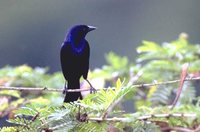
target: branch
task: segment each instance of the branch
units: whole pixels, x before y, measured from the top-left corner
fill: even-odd
[[[193,131],[195,132],[199,132],[200,130],[200,125]]]
[[[40,87],[36,88],[32,87],[14,87],[0,86],[0,90],[11,90],[26,91],[41,91],[56,92],[63,92],[63,89],[62,89],[56,88],[58,89],[54,88],[52,88],[42,87],[44,88]],[[91,89],[86,88],[88,89],[68,89],[65,91],[70,92],[76,92],[87,91]]]
[[[116,117],[110,118],[104,118],[104,119],[100,117],[101,118],[96,117],[92,117],[87,119],[91,121],[95,121],[99,122],[104,121],[117,122],[122,122],[130,118],[120,118]]]
[[[178,100],[180,97],[180,95],[182,91],[184,82],[187,75],[187,72],[189,64],[187,63],[182,66],[182,71],[181,72],[179,86],[177,91],[176,96],[172,104],[171,110],[172,109],[176,106],[176,105],[178,101]]]
[[[163,118],[176,117],[189,118],[193,118],[197,117],[197,114],[193,113],[175,113],[171,114],[157,114],[145,115],[137,118],[137,120],[146,120],[152,118]],[[130,116],[129,118],[123,117],[125,118],[121,117],[123,118],[118,117],[106,118],[98,117],[100,118],[93,117],[89,117],[88,120],[93,121],[99,121],[97,122],[103,121],[118,122],[123,122],[130,121]]]
[[[41,91],[56,92],[62,92],[63,90],[64,89],[54,88],[40,87],[36,88],[30,87],[12,87],[4,86],[0,86],[0,90],[11,90],[26,91]],[[141,87],[146,87],[158,85],[163,85],[177,83],[181,81],[179,80],[171,80],[173,81],[160,82],[154,83],[142,84],[132,85],[132,88]],[[83,89],[68,89],[67,92],[75,92],[88,91],[91,89],[89,88],[85,88]],[[191,81],[200,80],[200,77],[189,77],[191,78],[186,78],[185,81]],[[105,91],[108,88],[104,88]],[[98,88],[97,90],[99,90]]]
[[[109,104],[109,105],[105,110],[102,116],[100,117],[103,119],[105,119],[109,112],[111,112],[115,105],[116,106],[122,98],[118,98],[120,99],[113,100],[112,103]]]
[[[174,113],[172,114],[154,114],[142,116],[137,119],[142,120],[146,120],[150,118],[162,118],[177,117],[187,117],[191,118],[194,117],[192,118],[197,117],[197,114],[191,113],[193,114],[181,113]]]
[[[160,129],[163,131],[169,131],[174,130],[180,132],[194,132],[194,130],[182,127],[165,127]]]

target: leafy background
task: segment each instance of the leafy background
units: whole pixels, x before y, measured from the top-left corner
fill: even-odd
[[[104,54],[112,51],[122,56],[128,56],[131,61],[135,60],[136,53],[135,48],[140,45],[141,40],[150,40],[159,43],[176,39],[177,34],[184,32],[190,33],[190,40],[193,42],[200,42],[200,19],[199,10],[200,0],[166,0],[168,1],[152,0],[143,1],[139,0],[117,0],[119,1],[113,0],[82,0],[84,1],[76,0],[71,1],[57,0],[30,0],[32,1],[22,0],[18,1],[14,0],[1,0],[0,3],[0,43],[0,67],[4,67],[7,63],[13,66],[24,64],[27,64],[32,67],[40,66],[41,67],[49,67],[49,71],[52,72],[60,71],[59,53],[61,44],[68,29],[75,24],[86,24],[98,27],[99,29],[87,35],[87,39],[90,44],[91,49],[90,66],[93,69],[97,67],[100,67],[105,64]]]
[[[0,90],[0,123],[1,131],[34,131],[41,130],[46,131],[83,130],[102,131],[106,130],[111,131],[159,131],[159,130],[175,128],[187,131],[193,130],[198,131],[199,121],[199,81],[184,82],[183,90],[176,106],[173,110],[169,108],[176,94],[178,83],[163,85],[158,85],[147,87],[131,87],[136,84],[153,83],[177,79],[179,79],[182,65],[185,63],[189,63],[188,77],[199,77],[199,48],[198,44],[192,44],[199,41],[199,25],[200,21],[199,8],[200,1],[176,0],[170,1],[150,0],[146,1],[136,0],[117,1],[115,0],[106,0],[96,1],[92,0],[76,1],[34,0],[30,1],[24,0],[19,1],[13,0],[0,0],[0,57],[0,85],[6,86],[27,87],[42,87],[55,88],[62,91],[64,80],[60,72],[59,51],[62,42],[67,29],[73,25],[82,23],[97,26],[98,30],[88,35],[87,38],[90,43],[91,49],[91,70],[89,74],[89,79],[96,88],[115,88],[119,89],[115,91],[109,90],[105,91],[101,90],[96,94],[89,95],[82,101],[76,102],[72,105],[68,104],[62,106],[63,96],[61,92],[35,91],[12,91]],[[150,117],[146,119],[139,120],[137,119],[143,117],[147,114],[171,114],[161,118]],[[187,35],[183,34],[175,41],[161,43],[164,41],[169,41],[175,39],[178,34],[184,31],[189,33],[191,42],[188,42]],[[184,114],[180,117],[173,115],[177,113],[196,114],[196,117],[187,117]],[[106,118],[118,121],[96,121],[95,118],[99,119],[104,115]],[[82,88],[89,87],[82,79]],[[140,44],[143,39],[148,41],[144,41]],[[120,117],[122,121],[118,122]],[[9,127],[12,123],[13,127]]]
[[[182,32],[177,40],[160,44],[152,41],[142,41],[141,45],[136,49],[138,54],[136,61],[131,61],[125,56],[120,56],[113,52],[106,54],[105,58],[108,63],[100,68],[97,68],[89,72],[89,78],[96,89],[100,89],[97,93],[88,95],[83,100],[68,104],[62,104],[63,98],[62,94],[58,92],[38,91],[16,91],[0,90],[0,98],[1,108],[0,110],[1,122],[6,120],[10,123],[2,126],[1,131],[19,131],[23,130],[28,131],[116,131],[146,131],[151,132],[177,130],[199,131],[200,127],[200,100],[198,92],[199,86],[197,81],[188,81],[184,83],[183,89],[180,97],[174,109],[170,108],[177,92],[178,83],[174,83],[165,85],[155,85],[148,87],[143,86],[137,87],[132,87],[137,84],[153,83],[179,79],[183,64],[189,63],[189,67],[187,77],[199,77],[200,66],[200,46],[197,44],[191,44],[188,40],[188,35]],[[63,89],[64,80],[61,73],[57,72],[50,74],[46,71],[49,69],[40,67],[32,68],[26,65],[22,65],[17,67],[7,66],[0,70],[0,84],[5,86],[28,87],[42,87]],[[81,86],[84,88],[90,88],[84,80],[81,80]],[[127,104],[131,110],[126,109]]]

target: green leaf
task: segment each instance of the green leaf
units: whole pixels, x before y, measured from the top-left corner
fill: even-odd
[[[150,41],[142,41],[142,43],[143,45],[138,47],[137,50],[138,53],[147,52],[156,52],[162,50],[162,49],[157,43]]]
[[[0,95],[3,96],[12,96],[18,98],[20,98],[21,95],[19,91],[9,90],[2,90],[1,92],[0,90]]]

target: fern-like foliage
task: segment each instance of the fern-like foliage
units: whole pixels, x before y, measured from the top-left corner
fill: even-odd
[[[155,85],[148,87],[141,86],[133,89],[132,85],[156,82],[160,82],[179,79],[180,75],[181,67],[184,63],[189,63],[188,75],[195,76],[199,76],[200,66],[200,46],[190,44],[185,36],[181,35],[179,39],[168,43],[159,44],[149,41],[143,41],[142,45],[137,48],[139,54],[136,62],[129,62],[128,57],[122,57],[112,52],[108,53],[106,57],[107,64],[102,67],[89,72],[89,79],[101,79],[101,84],[106,84],[107,89],[100,89],[97,93],[87,95],[83,100],[79,100],[72,103],[62,104],[63,99],[60,93],[23,92],[19,91],[12,91],[0,90],[0,117],[8,116],[12,127],[3,127],[0,130],[4,132],[21,131],[34,132],[39,131],[54,132],[61,132],[66,131],[73,132],[75,131],[80,132],[85,131],[87,132],[112,131],[157,132],[164,129],[175,130],[172,128],[187,128],[197,131],[200,124],[200,98],[196,96],[196,91],[192,81],[184,82],[183,89],[180,97],[176,106],[172,110],[168,105],[174,100],[177,91],[178,83],[165,85]],[[0,85],[9,86],[48,87],[63,88],[64,80],[60,72],[52,74],[48,74],[46,68],[32,68],[26,65],[16,67],[7,66],[0,70]],[[136,111],[132,111],[129,114],[123,106],[122,102],[124,103],[127,99],[134,104]],[[125,78],[126,81],[121,82],[118,78]]]
[[[190,44],[185,34],[184,33],[179,36],[180,37],[176,40],[168,43],[166,42],[161,45],[155,42],[149,41],[143,41],[141,46],[136,49],[139,55],[136,62],[144,64],[140,68],[144,73],[138,81],[142,83],[147,82],[159,82],[169,80],[174,80],[180,77],[181,68],[184,63],[189,63],[188,74],[194,74],[199,73],[200,69],[198,65],[200,65],[199,61],[200,57],[200,46],[197,44]],[[178,87],[177,83],[176,85],[171,84],[169,85],[165,85],[155,86],[148,88],[142,88],[143,94],[148,96],[142,98],[146,104],[151,104],[152,106],[165,105],[171,104],[176,94],[176,90]],[[193,86],[192,82],[184,82],[183,92],[188,93],[189,94],[181,94],[181,98],[178,103],[180,105],[186,103],[191,103],[195,96],[195,89]],[[138,104],[137,102],[142,102],[139,100],[135,103]]]
[[[124,96],[132,90],[132,88],[124,85],[119,79],[116,84],[115,90],[109,88],[106,90],[101,89],[100,91],[95,94],[88,95],[85,99],[75,102],[71,104],[66,104],[61,107],[50,107],[37,105],[37,104],[33,105],[29,105],[22,107],[16,111],[16,119],[10,119],[9,122],[17,125],[16,127],[19,131],[23,130],[30,131],[46,130],[57,131],[74,131],[72,130],[81,131],[105,131],[109,128],[109,124],[105,122],[90,121],[89,118],[100,118],[104,119],[108,116],[111,117],[114,112],[115,106],[122,100]]]
[[[170,101],[171,103],[173,98],[170,98],[172,93],[172,89],[175,87],[169,86],[165,85],[167,86],[155,86],[156,88],[155,92],[150,96],[152,97],[149,97],[149,101],[150,101],[152,102],[152,106],[158,106],[159,104],[166,105],[170,104]]]

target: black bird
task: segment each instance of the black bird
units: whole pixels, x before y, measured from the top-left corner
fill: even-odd
[[[64,101],[65,102],[70,102],[75,101],[79,99],[82,99],[82,96],[80,92],[66,92],[68,88],[69,89],[76,89],[80,88],[80,84],[79,80],[82,75],[84,79],[88,81],[87,78],[89,66],[89,62],[90,50],[89,44],[85,38],[86,34],[91,31],[96,29],[96,27],[85,25],[77,25],[71,28],[66,36],[62,45],[61,48],[60,56],[61,64],[62,71],[66,81],[67,81],[67,89],[65,84],[64,94],[65,92],[66,94]]]

